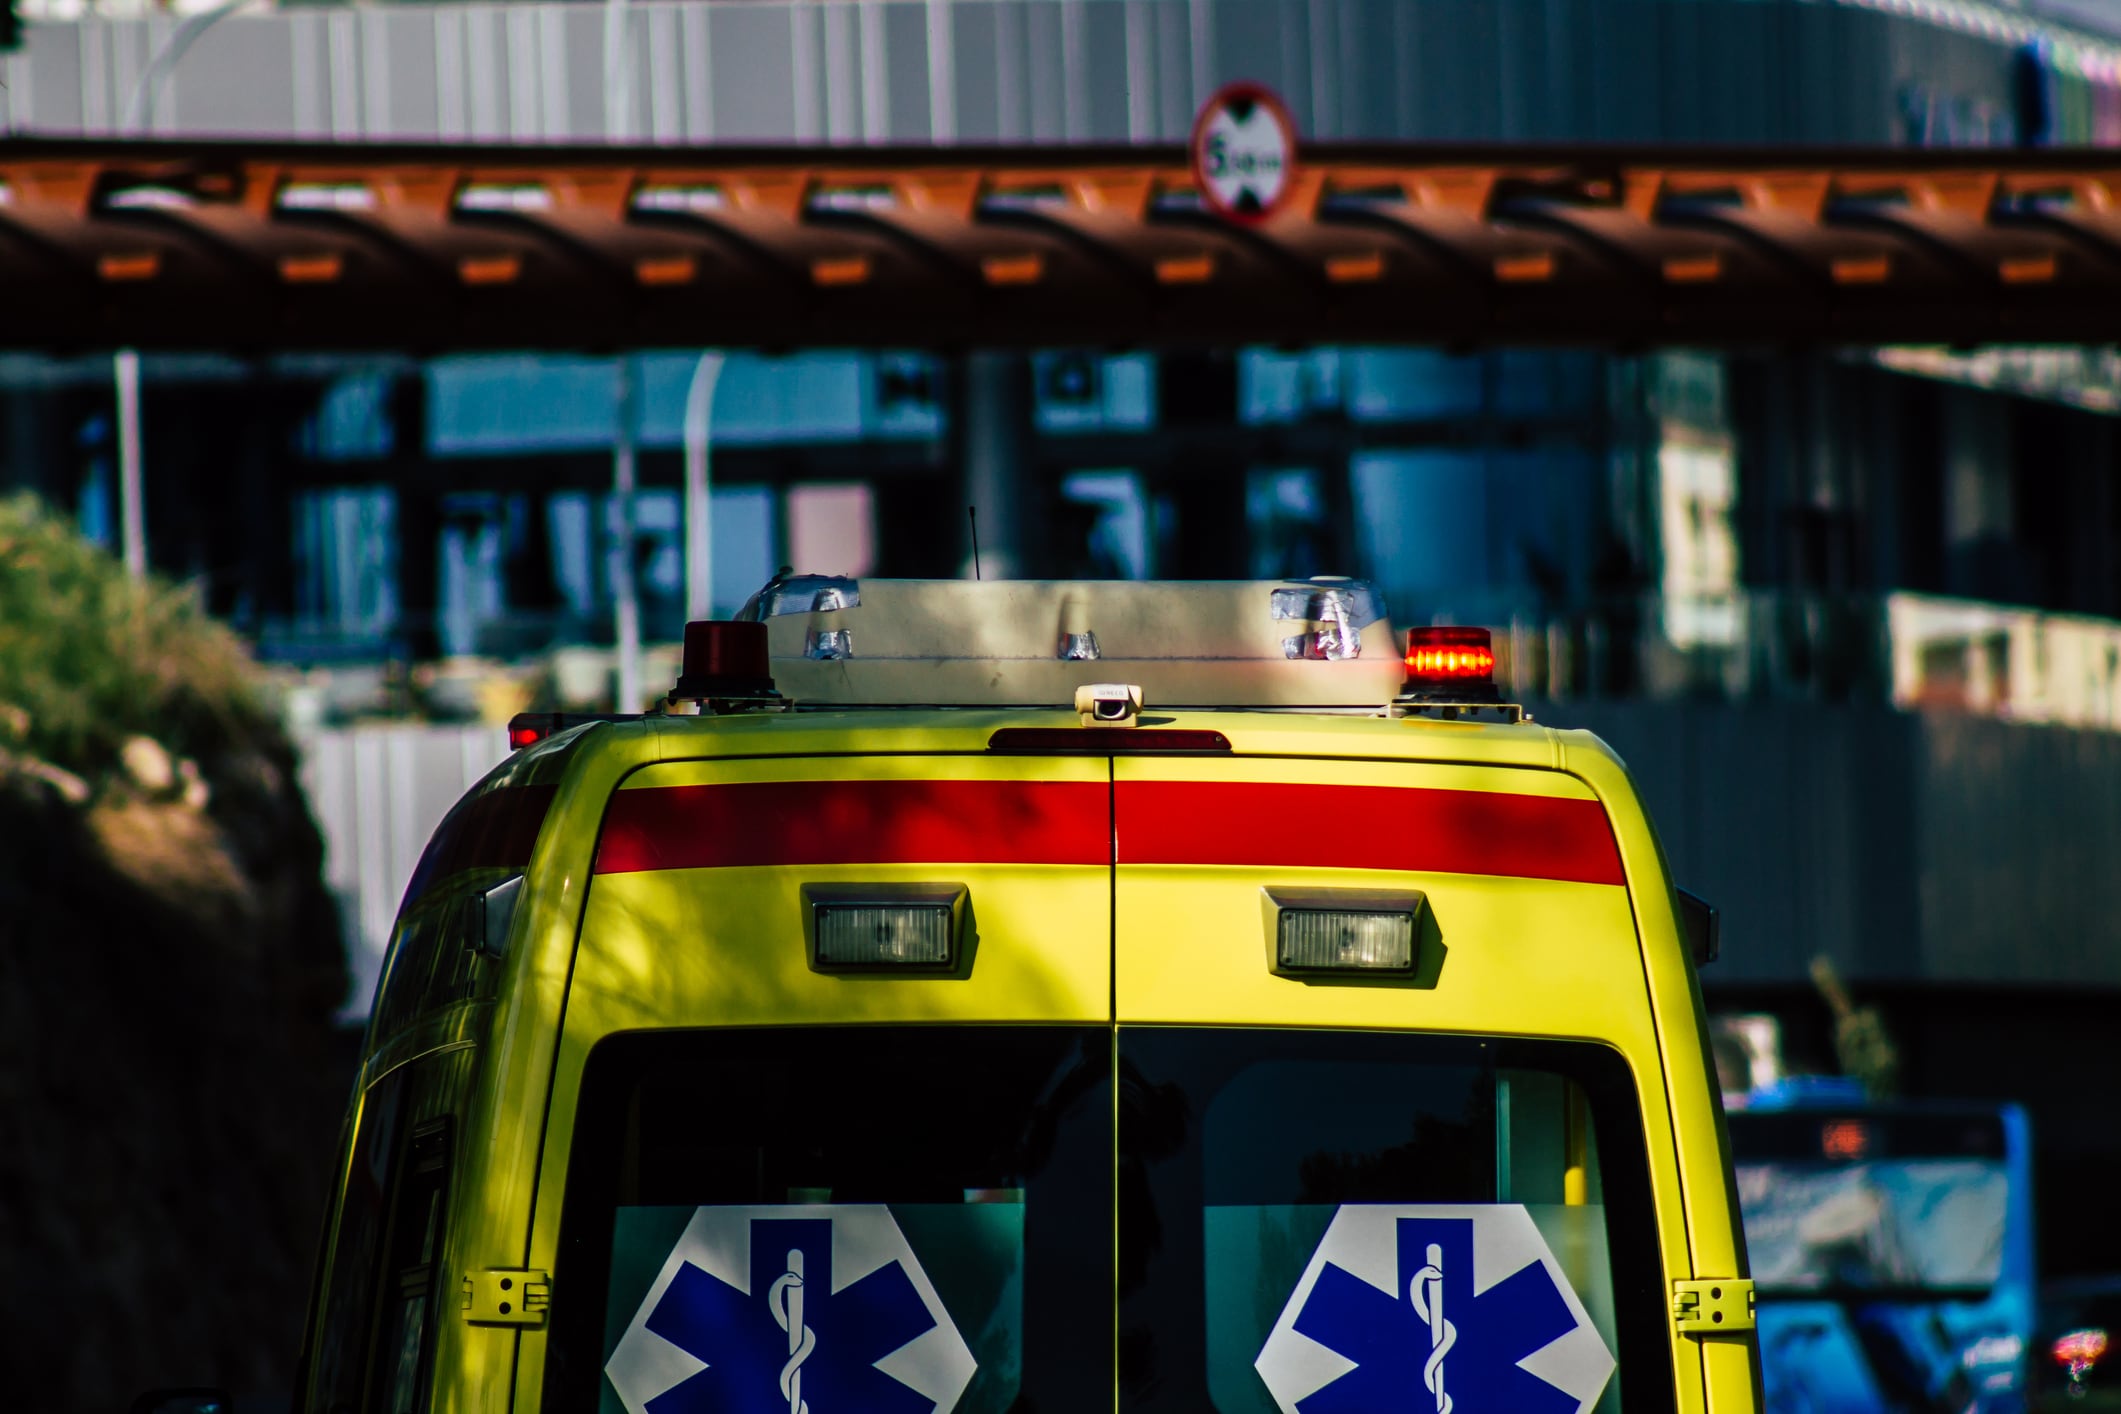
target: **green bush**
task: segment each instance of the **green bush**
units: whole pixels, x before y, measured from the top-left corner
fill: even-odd
[[[118,559],[80,537],[66,519],[54,514],[32,495],[0,500],[0,708],[12,706],[27,716],[18,748],[93,779],[114,769],[122,743],[134,734],[150,736],[181,756],[218,755],[271,730],[246,651],[236,636],[210,618],[185,591],[159,582],[133,580]]]

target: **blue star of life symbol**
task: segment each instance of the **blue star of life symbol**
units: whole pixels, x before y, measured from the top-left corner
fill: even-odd
[[[1389,1294],[1329,1261],[1323,1267],[1294,1323],[1294,1330],[1354,1363],[1355,1367],[1297,1403],[1298,1414],[1368,1414],[1404,1410],[1433,1414],[1576,1414],[1580,1400],[1521,1367],[1519,1362],[1577,1328],[1577,1318],[1543,1262],[1533,1261],[1476,1296],[1473,1290],[1475,1224],[1471,1219],[1401,1218],[1395,1223],[1400,1290]]]
[[[832,1221],[825,1219],[758,1219],[751,1223],[751,1278],[749,1295],[689,1263],[680,1266],[645,1323],[648,1330],[699,1360],[707,1367],[647,1402],[647,1414],[935,1414],[937,1403],[877,1367],[877,1362],[938,1325],[900,1261],[887,1262],[835,1293],[832,1280]]]

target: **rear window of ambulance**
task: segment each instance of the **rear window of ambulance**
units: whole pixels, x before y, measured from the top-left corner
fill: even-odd
[[[413,872],[401,905],[401,915],[448,877],[473,869],[526,867],[561,780],[583,735],[598,724],[590,723],[560,733],[514,755],[490,772],[450,810],[436,829]]]
[[[1668,1318],[1635,1089],[1622,1057],[1596,1044],[1293,1029],[897,1026],[637,1032],[606,1039],[588,1057],[572,1143],[545,1385],[547,1408],[616,1414],[691,1409],[948,1410],[968,1414],[1106,1406],[1118,1382],[1120,1414],[1265,1414],[1300,1409],[1458,1408],[1644,1414],[1673,1408]]]
[[[526,869],[557,794],[558,785],[586,726],[561,733],[503,762],[453,808],[434,832],[409,881],[383,963],[370,1020],[370,1047],[380,1046],[422,1018],[479,992],[493,966],[470,946],[468,893]]]

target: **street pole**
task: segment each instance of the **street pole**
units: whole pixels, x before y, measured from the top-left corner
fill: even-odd
[[[223,19],[253,4],[256,0],[223,0],[209,8],[186,17],[141,72],[131,92],[124,116],[124,132],[136,134],[149,127],[162,86],[169,78],[178,63],[205,32]]]
[[[132,350],[120,350],[114,357],[113,369],[117,398],[117,430],[121,508],[121,550],[129,574],[144,578],[147,565],[145,535],[138,354]],[[221,0],[209,8],[186,17],[142,70],[131,91],[123,116],[123,131],[130,135],[144,131],[152,122],[160,91],[183,57],[205,32],[223,19],[250,6],[256,0]]]
[[[641,634],[636,578],[637,541],[634,512],[636,477],[637,376],[632,357],[623,356],[615,360],[616,388],[613,451],[613,492],[609,523],[608,566],[614,599],[617,654],[616,712],[638,712],[642,707]]]
[[[709,351],[699,357],[688,389],[684,419],[685,484],[684,489],[685,549],[688,621],[706,620],[713,616],[711,434],[714,399],[724,362],[722,353]]]
[[[116,434],[120,491],[121,550],[126,570],[133,578],[144,578],[147,567],[145,536],[139,354],[132,350],[120,350],[114,357],[117,410]]]

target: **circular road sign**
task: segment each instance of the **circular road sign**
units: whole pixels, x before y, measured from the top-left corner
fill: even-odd
[[[1254,82],[1236,82],[1219,89],[1202,108],[1193,126],[1189,147],[1193,173],[1204,200],[1213,211],[1244,224],[1261,221],[1274,213],[1292,190],[1297,132],[1287,108],[1273,92]]]

